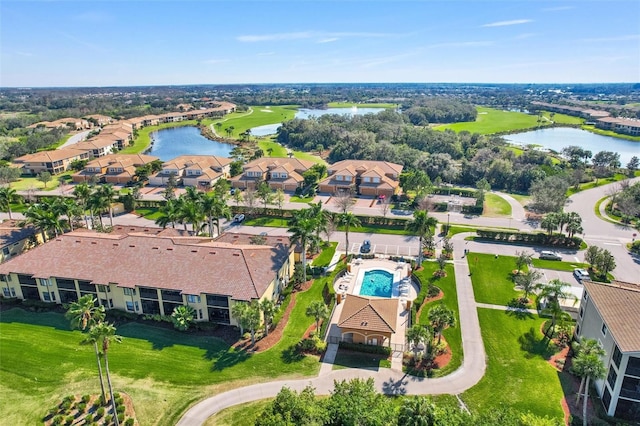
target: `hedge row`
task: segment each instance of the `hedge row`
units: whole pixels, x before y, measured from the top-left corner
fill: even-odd
[[[371,345],[367,345],[359,343],[352,343],[341,341],[339,344],[339,348],[354,351],[366,353],[379,354],[387,356],[391,356],[391,348],[384,346]]]
[[[433,193],[437,195],[458,195],[462,197],[475,198],[476,190],[472,189],[464,188],[456,188],[438,187],[433,190]]]
[[[479,238],[497,241],[520,242],[532,244],[558,247],[579,248],[583,240],[578,237],[569,237],[559,234],[554,234],[550,235],[544,232],[532,233],[527,233],[503,231],[483,230],[476,230],[477,234]]]

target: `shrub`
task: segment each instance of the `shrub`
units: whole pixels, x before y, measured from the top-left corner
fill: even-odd
[[[72,405],[72,402],[68,400],[65,399],[59,406],[61,410],[66,411],[70,409]]]
[[[87,405],[85,402],[81,402],[77,404],[77,409],[82,413],[84,413],[86,411]]]
[[[75,417],[70,415],[65,418],[65,425],[72,425],[74,423],[75,419]]]
[[[108,425],[113,421],[113,415],[109,414],[105,416],[104,421],[105,424]]]
[[[83,401],[81,402],[88,403],[90,401],[91,397],[91,396],[87,394],[88,395],[83,395],[81,399]]]
[[[440,289],[440,288],[434,285],[430,284],[427,290],[427,297],[430,298],[438,296],[441,290]]]
[[[630,249],[632,253],[640,254],[640,240],[639,240],[637,241],[636,241],[632,244]]]
[[[303,353],[320,354],[326,350],[326,342],[323,341],[318,337],[314,335],[314,336],[304,339],[303,339],[296,345],[296,349],[298,353]]]
[[[123,413],[119,413],[117,417],[120,424],[122,424],[124,422],[125,414]]]
[[[105,410],[105,408],[101,406],[96,411],[96,419],[98,419],[104,416]]]
[[[132,418],[127,418],[125,422],[124,421],[124,426],[134,426],[134,419]]]
[[[117,402],[117,407],[116,409],[117,413],[122,413],[124,412],[126,408],[124,404],[121,402]]]
[[[65,419],[62,415],[57,415],[53,417],[52,422],[52,426],[58,426],[63,424]]]
[[[358,343],[340,342],[339,347],[343,349],[349,350],[366,353],[381,354],[387,356],[391,356],[391,348],[385,346],[367,345]]]

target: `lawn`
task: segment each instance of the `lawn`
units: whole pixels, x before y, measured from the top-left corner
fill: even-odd
[[[290,219],[288,219],[277,217],[264,216],[245,220],[244,224],[248,226],[263,226],[267,227],[288,228]]]
[[[125,338],[124,342],[111,348],[109,359],[115,388],[130,394],[133,398],[141,424],[173,425],[189,405],[207,395],[242,385],[282,377],[298,378],[317,374],[319,367],[318,358],[313,356],[297,357],[291,350],[314,320],[305,315],[305,309],[311,301],[321,299],[326,277],[316,281],[309,291],[297,294],[297,302],[280,342],[268,351],[253,355],[231,348],[221,340],[212,337],[198,336],[138,323],[128,323],[118,326],[118,333]],[[38,422],[48,409],[67,394],[95,392],[99,389],[94,371],[95,361],[92,348],[78,345],[83,335],[77,331],[69,331],[68,323],[63,315],[55,313],[32,313],[16,308],[3,312],[0,322],[0,351],[2,358],[0,365],[0,400],[12,408],[2,420],[8,424],[33,424]]]
[[[512,256],[499,256],[496,258],[493,254],[472,253],[467,254],[467,260],[470,269],[475,298],[476,302],[508,306],[513,299],[521,296],[523,293],[514,289],[515,284],[512,280],[512,271],[516,269],[515,260],[516,258]]]
[[[534,258],[532,261],[534,267],[540,269],[545,269],[561,271],[565,271],[572,272],[576,268],[588,268],[589,265],[585,263],[575,262],[570,262],[558,261],[542,259]]]
[[[583,125],[581,129],[605,136],[609,136],[621,139],[624,139],[634,141],[640,141],[640,136],[634,136],[617,133],[609,130],[598,129],[593,125]]]
[[[384,355],[347,351],[340,348],[337,353],[332,369],[337,370],[351,368],[366,369],[377,370],[380,368],[390,367],[390,363]]]
[[[530,202],[531,198],[529,195],[518,194],[514,193],[510,193],[509,195],[515,199],[521,204],[524,206],[525,206]]]
[[[552,119],[549,112],[545,111],[543,113],[544,117],[558,124],[580,125],[584,123],[585,120],[583,118],[564,114],[559,113],[555,113]]]
[[[236,115],[230,115],[224,120],[219,130],[216,125],[216,131],[222,136],[227,136],[226,129],[233,126],[232,137],[237,139],[248,129],[264,125],[285,122],[293,119],[298,108],[296,105],[287,105],[283,106],[251,106],[251,113],[239,113]]]
[[[155,221],[156,220],[163,215],[159,208],[138,208],[135,210],[135,214],[137,214],[145,218],[146,219]]]
[[[447,366],[440,370],[435,371],[434,377],[444,376],[451,373],[460,367],[463,357],[461,331],[459,325],[458,303],[454,269],[452,264],[445,265],[447,276],[443,278],[434,278],[432,273],[439,269],[435,262],[423,262],[424,269],[413,272],[420,279],[424,286],[430,282],[441,289],[444,293],[444,297],[437,301],[429,302],[423,310],[418,322],[424,324],[428,324],[428,310],[433,306],[437,304],[442,303],[450,309],[454,311],[456,320],[456,327],[445,329],[442,334],[449,344],[452,352],[452,356],[451,360]]]
[[[22,177],[17,181],[11,182],[10,187],[18,191],[27,191],[31,189],[38,190],[52,191],[59,187],[61,181],[67,182],[71,180],[71,175],[76,171],[68,171],[61,174],[53,175],[51,181],[47,182],[46,186],[35,177]],[[59,194],[51,194],[55,196]]]
[[[238,426],[253,425],[273,398],[269,398],[254,402],[233,406],[222,410],[207,420],[202,426]]]
[[[289,202],[296,203],[305,203],[307,204],[313,202],[315,196],[304,197],[294,196],[291,196]]]
[[[606,178],[602,178],[595,180],[583,183],[581,183],[577,189],[572,185],[567,191],[567,197],[581,191],[594,188],[611,183],[627,179],[629,177],[625,174],[617,173],[610,177]]]
[[[443,130],[450,129],[457,132],[464,131],[468,131],[472,133],[490,134],[529,129],[538,127],[537,116],[518,112],[505,111],[492,108],[477,107],[478,113],[476,121],[472,122],[465,122],[439,125],[433,128],[437,130]],[[543,126],[548,122],[544,121]]]
[[[309,152],[297,151],[293,150],[294,158],[296,158],[301,160],[305,160],[314,162],[320,164],[327,164],[325,160],[320,157]]]
[[[277,142],[267,139],[262,139],[258,141],[258,145],[264,152],[266,157],[287,158],[288,157],[286,148]]]
[[[543,320],[536,316],[519,318],[503,311],[487,309],[477,309],[488,363],[485,375],[477,385],[462,394],[462,398],[472,412],[483,412],[489,410],[497,410],[507,406],[519,411],[530,411],[536,415],[562,419],[563,411],[560,404],[563,394],[559,373],[546,361],[552,354],[555,348],[543,339],[540,329]]]
[[[498,227],[479,227],[460,225],[451,225],[449,228],[448,236],[452,236],[461,233],[465,233],[469,232],[474,233],[478,230],[485,230],[506,231],[504,230],[511,231],[518,231],[518,228]]]
[[[315,266],[319,266],[324,267],[329,266],[332,259],[335,253],[338,242],[329,242],[330,247],[325,249],[313,260],[312,265]]]
[[[492,217],[502,217],[504,216],[509,217],[512,213],[512,209],[510,204],[503,198],[498,195],[489,193],[485,195],[485,199],[483,216]]]

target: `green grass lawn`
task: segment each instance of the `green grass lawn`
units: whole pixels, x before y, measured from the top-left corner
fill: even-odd
[[[309,152],[297,151],[293,150],[294,158],[296,158],[301,160],[305,160],[314,162],[320,164],[328,164],[325,160],[318,156]]]
[[[305,203],[307,204],[313,202],[315,196],[303,197],[295,196],[291,196],[289,201],[295,203]]]
[[[555,113],[552,119],[552,121],[558,124],[562,124],[577,125],[582,124],[586,121],[583,118],[564,114],[559,113]],[[551,120],[550,112],[543,111],[543,116],[548,119]]]
[[[435,127],[436,130],[443,130],[450,129],[457,132],[464,131],[468,131],[472,133],[490,134],[535,128],[538,125],[537,120],[537,116],[518,112],[512,112],[483,107],[477,107],[478,113],[476,121],[472,122],[464,122],[440,125]],[[549,122],[544,121],[542,125],[544,126]]]
[[[418,322],[424,324],[428,324],[428,310],[436,304],[443,303],[455,313],[456,323],[456,327],[448,328],[443,331],[443,335],[449,344],[452,352],[452,357],[448,365],[441,369],[434,372],[434,377],[444,376],[451,373],[460,367],[463,357],[461,331],[459,325],[458,303],[454,269],[452,264],[446,265],[445,269],[447,273],[447,277],[441,278],[433,277],[433,272],[439,269],[435,262],[423,262],[424,269],[413,272],[420,279],[424,286],[430,282],[441,289],[445,295],[442,299],[428,303],[424,308]]]
[[[332,259],[335,253],[338,242],[329,242],[330,247],[323,250],[320,255],[313,259],[312,266],[320,266],[324,267],[329,266]]]
[[[515,199],[521,204],[524,206],[525,206],[530,202],[531,198],[529,195],[518,194],[514,193],[510,193],[509,195]]]
[[[220,129],[216,126],[216,131],[222,136],[227,136],[226,129],[233,126],[232,138],[237,138],[248,129],[264,125],[285,122],[293,119],[298,108],[296,105],[287,105],[283,106],[251,106],[252,113],[237,113],[226,117]]]
[[[592,125],[583,125],[581,129],[605,136],[607,136],[634,141],[640,141],[640,136],[634,136],[617,133],[612,131],[608,130],[599,129]]]
[[[540,329],[543,320],[536,316],[521,319],[503,311],[487,309],[478,309],[481,330],[488,362],[486,374],[477,385],[462,394],[462,398],[472,412],[480,412],[499,409],[506,406],[519,411],[530,411],[536,415],[562,419],[564,414],[560,403],[563,396],[560,374],[546,361],[556,349],[544,341]]]
[[[514,289],[515,284],[512,280],[512,271],[516,268],[514,256],[499,256],[496,258],[491,254],[476,253],[472,252],[467,255],[467,260],[470,269],[475,299],[477,302],[507,306],[514,298],[520,297],[523,293]]]
[[[571,262],[557,261],[542,259],[534,258],[532,263],[535,268],[562,271],[572,272],[576,268],[584,268],[586,269],[589,265],[585,263],[575,262]]]
[[[494,217],[507,217],[511,216],[512,212],[512,208],[508,201],[498,195],[489,193],[485,195],[485,200],[483,216]]]
[[[273,398],[269,398],[253,402],[230,407],[222,410],[207,420],[202,426],[240,426],[253,425]]]
[[[629,178],[624,174],[620,173],[616,173],[611,177],[598,179],[580,184],[577,189],[573,186],[568,189],[566,194],[569,196],[581,191],[594,188],[614,182],[617,182]]]
[[[471,232],[475,233],[478,230],[489,230],[506,231],[504,230],[513,231],[518,231],[518,228],[496,227],[479,227],[460,225],[451,225],[449,228],[448,236],[452,236],[461,233]]]
[[[140,215],[146,219],[155,221],[156,220],[160,217],[162,216],[162,212],[157,208],[153,208],[149,207],[151,208],[137,208],[135,211],[136,214]]]
[[[389,362],[385,356],[377,354],[364,353],[358,352],[347,351],[340,349],[337,353],[332,369],[335,370],[350,368],[368,369],[377,370],[382,367],[389,367]]]
[[[287,149],[277,142],[266,138],[258,140],[258,145],[264,152],[266,157],[270,157],[287,158]],[[271,152],[268,151],[271,150]]]
[[[290,219],[275,217],[264,216],[266,217],[258,217],[250,219],[245,220],[244,224],[250,226],[263,226],[267,227],[288,228]]]
[[[51,181],[47,182],[46,186],[35,177],[22,177],[17,181],[11,182],[10,187],[18,191],[27,191],[31,189],[38,190],[53,191],[59,187],[61,181],[71,181],[71,175],[76,171],[68,171],[57,175],[53,175]],[[59,194],[51,194],[55,196]]]
[[[314,320],[304,314],[310,301],[320,299],[326,278],[321,278],[306,292],[297,294],[297,302],[279,343],[267,351],[253,355],[231,348],[221,340],[212,337],[198,336],[138,323],[129,323],[118,326],[118,333],[126,339],[121,345],[112,345],[109,360],[115,388],[131,394],[141,424],[173,425],[188,406],[205,395],[245,384],[268,380],[277,377],[298,377],[316,375],[319,369],[318,358],[313,356],[298,357],[291,350]],[[55,313],[32,313],[16,308],[3,312],[0,322],[0,351],[2,358],[0,365],[0,399],[13,409],[4,415],[3,421],[7,424],[33,424],[38,422],[47,410],[67,394],[97,392],[99,388],[94,370],[95,362],[92,348],[78,345],[83,336],[77,331],[69,331],[68,322],[63,315]]]

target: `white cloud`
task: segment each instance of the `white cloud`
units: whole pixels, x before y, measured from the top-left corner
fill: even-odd
[[[337,37],[329,37],[331,38],[326,38],[318,40],[317,43],[328,43],[337,41],[340,39]]]
[[[519,39],[525,39],[533,37],[539,35],[535,33],[523,33],[516,36],[515,35],[515,39],[521,40]]]
[[[16,51],[15,53],[21,56],[28,57],[32,57],[33,55],[32,53],[21,51]]]
[[[547,12],[562,11],[567,10],[571,10],[576,8],[573,6],[559,6],[557,7],[543,8],[542,11]]]
[[[91,22],[93,23],[98,22],[102,22],[111,21],[112,19],[111,15],[102,12],[94,11],[87,11],[73,16],[72,19],[78,21]]]
[[[616,36],[611,37],[593,38],[584,39],[581,41],[588,42],[615,42],[622,41],[639,40],[640,38],[640,34],[630,34],[632,35]]]
[[[230,60],[228,59],[211,59],[203,61],[203,63],[208,64],[217,64],[230,62]]]
[[[243,42],[260,42],[271,41],[294,40],[318,38],[318,42],[329,42],[339,38],[378,38],[396,36],[396,34],[382,33],[356,32],[328,32],[306,31],[302,31],[300,32],[278,33],[255,35],[243,35],[236,37],[236,40]]]
[[[426,48],[447,48],[468,47],[483,47],[492,46],[494,43],[491,41],[469,41],[467,42],[451,42],[434,44],[426,46]]]
[[[272,52],[262,52],[257,54],[257,56],[270,56],[275,55],[276,52],[270,51]]]
[[[517,19],[519,20],[500,21],[482,25],[482,27],[499,27],[506,26],[519,25],[529,23],[534,21],[530,19]]]

